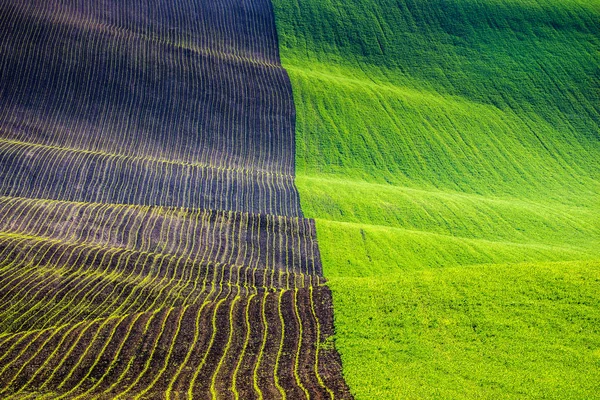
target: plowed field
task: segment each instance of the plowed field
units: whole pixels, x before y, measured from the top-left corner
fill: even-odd
[[[303,218],[295,182],[295,111],[289,77],[280,64],[272,6],[268,0],[104,1],[0,1],[0,296],[0,398],[95,398],[99,399],[160,398],[347,398],[351,397],[341,376],[340,358],[333,347],[332,294],[324,283],[314,221]]]

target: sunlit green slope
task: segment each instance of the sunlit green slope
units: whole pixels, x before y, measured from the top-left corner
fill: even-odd
[[[596,382],[600,380],[600,292],[600,79],[600,0],[345,0],[274,0],[282,59],[292,81],[297,112],[297,180],[305,216],[315,218],[325,270],[334,294],[337,345],[342,355],[346,378],[356,398],[541,398],[599,398]]]

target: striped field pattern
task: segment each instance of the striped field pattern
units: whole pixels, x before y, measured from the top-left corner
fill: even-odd
[[[294,163],[294,111],[289,78],[278,62],[276,37],[270,5],[264,1],[185,1],[127,2],[39,1],[3,2],[0,8],[0,35],[2,80],[0,90],[0,171],[2,194],[63,200],[222,209],[300,217],[297,192],[293,185]]]
[[[0,1],[0,272],[0,398],[27,399],[186,399],[195,398],[255,399],[350,398],[333,343],[332,294],[324,284],[314,221],[303,218],[294,181],[294,107],[288,75],[280,64],[271,2],[264,0],[91,1],[63,0]]]

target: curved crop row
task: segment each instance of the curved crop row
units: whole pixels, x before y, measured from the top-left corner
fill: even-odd
[[[203,36],[191,35],[184,43],[147,32],[146,20],[133,17],[125,26],[102,20],[107,17],[90,7],[30,1],[19,6],[7,5],[0,6],[0,27],[6,55],[1,66],[3,74],[0,116],[0,173],[6,177],[0,184],[0,194],[81,201],[226,209],[294,216],[301,215],[293,178],[294,159],[293,108],[287,77],[282,67],[246,61],[249,56],[238,58],[234,48],[227,48],[233,57],[213,57],[223,52],[221,44],[210,41],[202,43]],[[273,32],[272,20],[261,18],[253,20],[257,25],[249,32],[246,17],[241,18],[224,6],[212,6],[204,2],[191,2],[195,5],[189,11],[214,34],[220,30],[224,40],[240,29],[250,35],[250,42],[264,38],[261,27]],[[167,14],[165,24],[172,31],[181,29],[182,18]],[[75,46],[65,46],[63,40],[47,40],[54,37],[67,38],[75,33],[79,38]],[[238,26],[222,27],[207,15],[231,20]],[[264,6],[243,9],[251,17],[265,13]],[[25,93],[46,94],[35,101],[33,109]],[[177,3],[170,12],[178,13],[185,4]],[[276,37],[270,45],[276,53]]]
[[[73,325],[44,331],[37,335],[21,334],[21,339],[10,347],[0,346],[8,361],[0,373],[2,393],[6,398],[17,397],[33,389],[52,398],[73,398],[109,395],[113,398],[154,398],[159,392],[171,397],[214,397],[225,391],[243,398],[271,398],[271,394],[280,393],[282,397],[297,398],[329,398],[333,391],[320,379],[315,379],[315,374],[323,376],[323,350],[314,344],[314,335],[322,337],[321,324],[311,307],[315,290],[322,296],[321,289],[300,289],[265,292],[258,296],[241,294],[224,286],[211,300],[198,305],[174,308],[166,308],[153,312],[82,322]],[[209,322],[210,331],[202,332],[196,329],[194,335],[186,334],[186,327],[198,326],[201,321]],[[236,367],[229,371],[223,370],[226,360],[236,360]],[[293,361],[298,357],[312,361],[312,368]],[[262,324],[248,317],[257,312],[262,315]],[[280,314],[276,323],[268,316]],[[254,377],[254,387],[247,386],[248,381],[252,382]],[[163,379],[164,376],[173,376],[175,380]],[[45,360],[39,364],[34,360]]]
[[[314,221],[303,218],[294,178],[295,165],[294,106],[289,78],[280,63],[272,7],[268,0],[103,1],[96,4],[55,0],[0,3],[0,286],[0,397],[18,399],[286,398],[350,398],[333,355],[321,349],[321,340],[332,334],[331,308],[314,306],[314,297],[326,297]]]
[[[0,232],[43,237],[151,252],[172,254],[191,259],[204,257],[216,262],[238,265],[268,265],[291,272],[310,274],[321,274],[318,250],[315,244],[314,221],[301,218],[292,218],[276,215],[247,213],[226,211],[148,207],[136,205],[56,201],[0,196]],[[204,254],[208,247],[212,250],[209,254]]]

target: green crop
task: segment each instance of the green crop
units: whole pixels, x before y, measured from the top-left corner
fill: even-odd
[[[304,215],[316,219],[324,271],[334,294],[336,345],[342,356],[345,377],[357,399],[410,398],[597,398],[600,334],[598,330],[600,294],[594,287],[600,279],[600,98],[598,89],[600,65],[600,1],[571,0],[426,0],[274,0],[282,61],[291,78],[296,108],[296,174]]]

